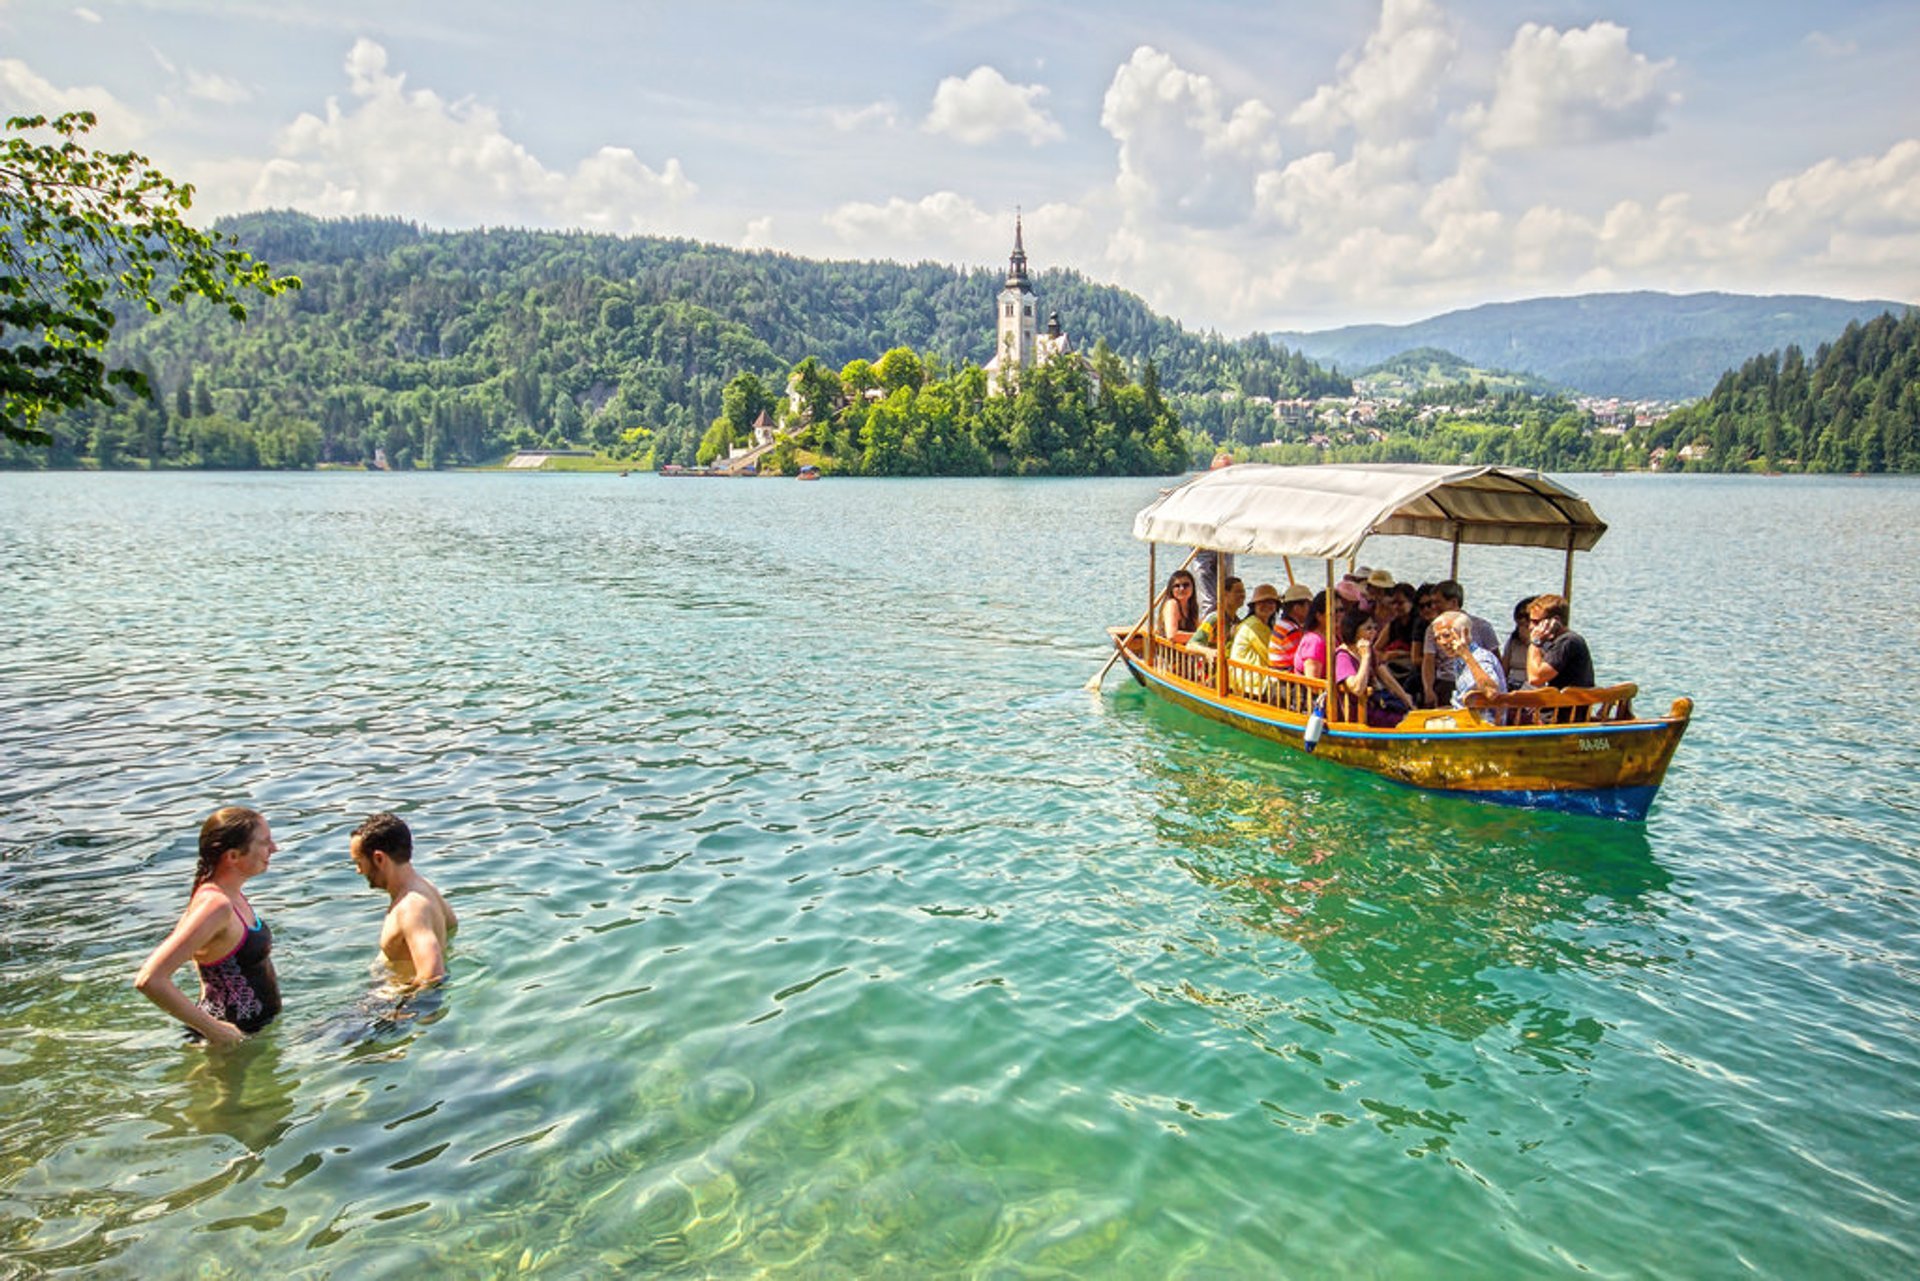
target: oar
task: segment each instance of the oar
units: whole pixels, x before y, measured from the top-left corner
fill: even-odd
[[[1091,692],[1099,691],[1105,677],[1119,658],[1122,652],[1167,597],[1169,587],[1163,586],[1147,612],[1141,616],[1118,645],[1103,667],[1082,687]],[[1186,569],[1198,555],[1200,548],[1193,548],[1175,572]]]

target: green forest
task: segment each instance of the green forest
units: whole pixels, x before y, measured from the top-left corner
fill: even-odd
[[[1182,471],[1225,445],[1239,458],[1278,462],[1349,461],[1497,462],[1554,470],[1920,471],[1920,372],[1914,313],[1853,324],[1809,359],[1794,346],[1730,370],[1707,399],[1656,422],[1606,421],[1536,384],[1484,375],[1442,351],[1399,360],[1395,401],[1301,407],[1306,400],[1352,397],[1355,385],[1263,335],[1238,340],[1186,330],[1127,292],[1058,270],[1035,275],[1041,314],[1056,312],[1083,355],[1027,374],[1015,395],[988,395],[984,373],[1001,271],[936,265],[823,261],[667,239],[516,230],[437,232],[389,218],[334,219],[272,211],[218,224],[275,271],[299,275],[303,288],[255,303],[244,325],[203,304],[120,315],[108,359],[142,374],[151,394],[47,417],[50,446],[0,443],[0,467],[289,468],[368,464],[379,454],[394,468],[497,465],[518,448],[581,448],[636,467],[700,464],[742,441],[760,411],[791,433],[768,464],[855,474],[1137,474]],[[1452,369],[1471,381],[1413,389]]]
[[[1909,309],[1900,319],[1886,313],[1867,322],[1850,324],[1834,342],[1821,345],[1810,362],[1797,346],[1756,357],[1724,375],[1709,396],[1664,420],[1650,444],[1674,449],[1696,441],[1705,448],[1697,468],[1710,471],[1920,472],[1920,310]]]
[[[933,384],[913,394],[971,403],[969,372],[990,356],[1000,272],[925,264],[822,262],[674,240],[518,230],[434,232],[394,219],[326,220],[280,211],[220,223],[257,257],[301,278],[301,290],[260,304],[242,326],[203,306],[122,317],[109,357],[144,373],[155,394],[145,400],[82,408],[48,420],[51,447],[0,449],[0,462],[26,466],[283,467],[366,463],[380,450],[394,467],[493,464],[518,447],[577,445],[646,465],[693,464],[734,378],[749,373],[782,402],[789,375],[807,359],[837,370],[903,347],[916,354]],[[1030,431],[1031,403],[969,413],[967,448],[921,450],[921,466],[1052,471],[1179,469],[1204,441],[1169,449],[1166,424],[1136,430],[1127,414],[1155,419],[1187,402],[1218,404],[1247,397],[1346,394],[1351,384],[1262,337],[1241,342],[1185,330],[1126,292],[1056,270],[1035,277],[1042,309],[1058,312],[1077,343],[1112,364],[1100,397]],[[848,419],[819,431],[821,451],[837,469],[900,470],[843,433],[868,426]],[[863,400],[853,416],[892,431],[898,405],[877,414]],[[1156,382],[1151,409],[1131,405],[1126,387],[1145,395],[1149,367]]]

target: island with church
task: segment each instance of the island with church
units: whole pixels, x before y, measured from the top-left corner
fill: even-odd
[[[1193,451],[1174,410],[1160,394],[1157,371],[1149,359],[1136,372],[1102,341],[1085,353],[1072,342],[1056,310],[1040,325],[1041,302],[1029,271],[1022,222],[1016,214],[1012,255],[995,304],[994,355],[983,365],[949,365],[904,346],[849,361],[836,371],[810,355],[793,368],[783,389],[770,388],[752,372],[739,373],[724,388],[722,409],[701,441],[696,467],[662,463],[660,473],[672,476],[779,476],[1150,475],[1186,470]]]

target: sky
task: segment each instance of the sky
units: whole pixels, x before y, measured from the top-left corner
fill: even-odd
[[[1186,325],[1229,333],[1413,320],[1482,302],[1624,289],[1793,293],[1920,302],[1920,12],[1914,0],[1097,0],[856,0],[852,3],[442,0],[0,0],[0,109],[6,116],[94,110],[98,145],[138,151],[196,190],[195,219],[262,208],[400,216],[434,228],[526,226],[685,237],[814,257],[1003,265],[1018,209],[1033,269],[1066,268],[1131,291]]]

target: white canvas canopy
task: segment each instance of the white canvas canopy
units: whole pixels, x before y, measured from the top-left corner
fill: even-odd
[[[1212,471],[1167,493],[1136,515],[1135,538],[1249,555],[1301,556],[1328,560],[1352,557],[1367,537],[1377,534],[1430,538],[1453,543],[1548,548],[1570,552],[1592,548],[1607,528],[1583,499],[1536,471],[1502,466],[1455,467],[1408,464],[1282,466],[1243,464]]]

